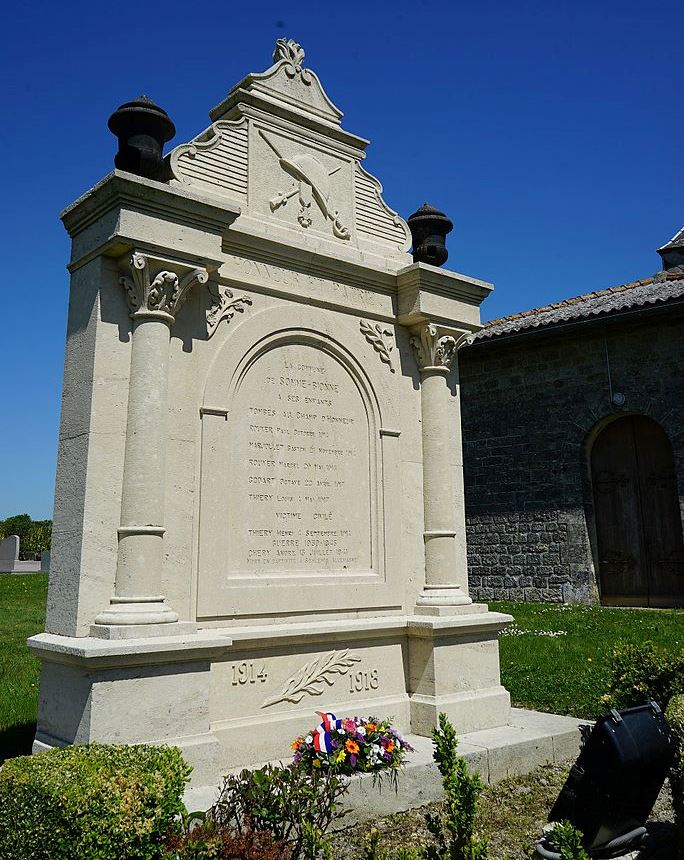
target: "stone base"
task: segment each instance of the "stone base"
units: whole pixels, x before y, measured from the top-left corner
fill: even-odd
[[[485,783],[493,783],[512,775],[522,775],[543,764],[567,761],[576,758],[580,747],[580,727],[587,723],[573,718],[513,708],[507,726],[460,734],[458,750],[467,760],[471,771],[478,773]],[[372,774],[354,778],[344,804],[349,813],[341,823],[341,827],[422,806],[442,799],[443,793],[440,775],[432,757],[433,745],[429,738],[409,734],[408,739],[415,749],[408,763],[399,775],[398,793],[386,783],[377,784]],[[186,793],[186,806],[192,810],[206,810],[215,801],[218,794],[218,783],[210,785],[189,787]]]
[[[320,721],[317,711],[390,717],[402,733],[429,736],[442,710],[447,713],[460,734],[508,725],[510,714],[509,695],[499,683],[498,632],[511,621],[509,616],[487,611],[486,606],[475,605],[449,616],[389,616],[194,630],[192,625],[163,625],[178,635],[154,635],[154,628],[138,628],[148,636],[116,638],[87,637],[73,638],[41,633],[28,642],[43,664],[35,750],[72,743],[163,743],[179,745],[192,767],[194,784],[214,784],[228,769],[255,765],[266,760],[289,757],[291,740]]]

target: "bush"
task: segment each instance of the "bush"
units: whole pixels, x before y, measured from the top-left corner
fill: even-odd
[[[287,767],[267,766],[256,771],[244,770],[239,775],[229,775],[225,779],[217,802],[208,815],[219,827],[241,833],[251,829],[270,832],[276,840],[284,842],[289,846],[293,860],[316,856],[315,851],[326,849],[324,835],[338,812],[338,801],[348,788],[348,781],[328,770],[314,770],[310,772],[294,765]]]
[[[676,739],[677,745],[677,752],[670,778],[675,821],[677,831],[679,860],[684,860],[684,695],[677,695],[672,698],[666,712],[667,721]]]
[[[190,771],[177,748],[148,746],[110,746],[93,744],[56,749],[38,755],[9,759],[0,770],[0,856],[5,860],[106,860],[151,860],[162,857],[164,838],[168,831],[178,827],[178,816],[185,812],[182,796]]]
[[[656,648],[650,641],[640,645],[622,645],[615,648],[611,654],[609,691],[603,696],[602,702],[609,707],[619,709],[642,704],[653,698],[664,710],[673,696],[684,693],[684,651],[669,652]]]
[[[290,860],[291,855],[285,843],[276,841],[269,832],[258,832],[248,829],[241,833],[219,827],[215,822],[207,819],[193,825],[181,833],[170,834],[167,840],[165,860]]]
[[[434,840],[434,844],[426,847],[424,853],[425,860],[487,860],[489,853],[487,843],[473,833],[479,796],[483,786],[478,776],[469,774],[465,758],[457,755],[458,742],[454,728],[443,712],[439,714],[439,727],[433,730],[433,757],[441,774],[445,797],[443,816],[427,814],[426,825]]]
[[[589,856],[583,846],[583,837],[581,832],[568,821],[557,822],[548,837],[549,848],[560,853],[562,860],[590,860]]]

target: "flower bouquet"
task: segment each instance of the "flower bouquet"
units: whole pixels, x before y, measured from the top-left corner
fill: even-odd
[[[334,714],[317,712],[322,719],[321,724],[307,734],[293,741],[294,763],[313,769],[325,768],[347,776],[359,773],[395,770],[405,763],[407,754],[413,751],[412,747],[388,721],[370,717],[366,718],[356,717],[337,719]]]

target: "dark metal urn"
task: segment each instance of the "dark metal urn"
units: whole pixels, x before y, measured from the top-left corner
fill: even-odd
[[[121,105],[109,118],[108,127],[118,138],[119,148],[114,161],[116,168],[151,179],[161,179],[164,173],[163,150],[164,144],[175,136],[175,126],[166,112],[145,96]]]
[[[422,262],[437,266],[443,265],[449,256],[446,247],[446,236],[453,228],[453,223],[444,213],[426,203],[408,218],[408,225],[412,235],[412,253],[414,262]]]

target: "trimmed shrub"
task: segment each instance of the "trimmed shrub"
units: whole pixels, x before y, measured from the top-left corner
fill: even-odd
[[[439,727],[434,729],[432,735],[434,747],[433,756],[441,775],[445,797],[443,816],[430,813],[426,814],[426,826],[433,839],[433,844],[426,846],[423,853],[425,860],[488,860],[490,855],[487,843],[475,833],[475,822],[479,798],[483,785],[478,775],[469,773],[466,760],[457,754],[458,741],[455,730],[445,713],[439,713]]]
[[[684,695],[677,695],[672,698],[666,712],[667,721],[676,739],[678,748],[675,762],[670,777],[670,783],[672,791],[672,797],[678,842],[678,860],[684,860]]]
[[[684,650],[669,652],[657,648],[650,642],[638,645],[621,645],[614,648],[610,661],[610,679],[608,692],[602,698],[603,703],[609,707],[619,709],[642,704],[653,698],[664,710],[673,696],[684,693]]]
[[[186,811],[181,798],[191,770],[177,748],[144,745],[116,746],[93,744],[55,749],[41,754],[8,760],[0,770],[0,857],[6,860],[84,860],[154,860],[163,856],[163,843],[167,833],[179,827],[180,816]]]

